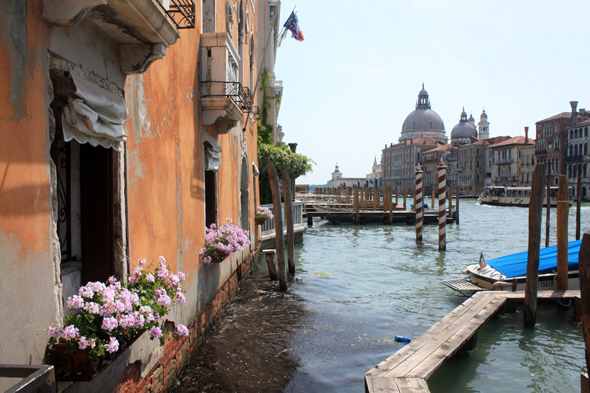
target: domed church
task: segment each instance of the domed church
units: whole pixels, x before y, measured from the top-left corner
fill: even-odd
[[[424,84],[422,84],[422,89],[419,93],[416,105],[416,109],[407,116],[403,124],[401,136],[398,140],[401,142],[422,137],[432,137],[436,142],[447,143],[447,138],[445,132],[444,124],[441,118],[436,112],[432,110],[427,91],[424,88]]]
[[[472,116],[469,120],[465,111],[464,108],[461,114],[460,122],[454,126],[451,132],[451,144],[467,144],[473,142],[473,138],[477,138],[477,130],[474,124],[474,120]]]

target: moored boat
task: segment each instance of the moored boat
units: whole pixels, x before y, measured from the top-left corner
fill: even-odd
[[[458,280],[449,280],[442,283],[453,289],[463,293],[468,292],[472,293],[479,290],[524,290],[526,283],[526,275],[528,256],[528,252],[522,252],[486,261],[481,255],[479,263],[468,266],[461,271],[468,276],[464,281]],[[552,290],[556,287],[557,269],[557,245],[540,249],[539,264],[539,290]],[[578,260],[581,240],[568,242],[568,289],[579,289],[579,281]]]

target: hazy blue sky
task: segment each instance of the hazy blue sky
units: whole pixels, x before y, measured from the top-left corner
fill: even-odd
[[[579,101],[578,108],[590,108],[589,85],[590,1],[422,0],[418,1],[316,0],[282,0],[281,26],[295,6],[306,41],[298,42],[289,36],[277,51],[276,78],[283,81],[284,90],[279,119],[285,133],[284,142],[298,142],[298,152],[307,155],[317,163],[312,175],[298,179],[297,184],[323,184],[328,180],[337,161],[345,177],[361,177],[370,172],[375,154],[378,161],[385,144],[397,143],[405,117],[415,109],[415,103],[423,81],[429,94],[433,110],[442,117],[448,137],[453,126],[458,123],[462,107],[478,121],[484,107],[489,117],[491,136],[524,134],[524,126],[529,126],[534,138],[534,122],[571,109],[568,101]]]

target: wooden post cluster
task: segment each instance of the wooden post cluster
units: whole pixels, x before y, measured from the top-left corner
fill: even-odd
[[[422,241],[423,237],[422,233],[423,225],[423,192],[422,179],[423,171],[419,168],[417,168],[415,173],[416,177],[415,183],[414,202],[416,214],[415,222],[416,234],[416,241]]]
[[[529,208],[529,229],[527,271],[525,291],[525,298],[523,310],[524,321],[524,325],[528,327],[534,327],[536,322],[537,301],[538,279],[539,260],[541,237],[541,230],[543,199],[544,183],[545,178],[544,173],[544,164],[537,164],[533,174]]]
[[[557,290],[568,290],[568,232],[569,194],[566,175],[559,176],[559,185],[557,203]]]
[[[354,223],[358,225],[359,223],[359,195],[359,191],[357,185],[353,185],[353,205],[354,219]]]
[[[446,193],[446,170],[447,166],[441,163],[437,166],[438,174],[438,193],[439,197],[438,202],[439,202],[438,211],[439,233],[439,251],[445,251],[446,249]]]
[[[282,213],[282,209],[280,197],[279,182],[278,176],[275,168],[273,164],[269,164],[268,170],[274,209],[274,210],[276,241],[277,262],[279,281],[279,287],[281,291],[287,290],[286,270],[284,256],[285,255],[284,248],[283,220]]]

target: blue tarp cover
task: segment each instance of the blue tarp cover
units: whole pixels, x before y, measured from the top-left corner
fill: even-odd
[[[486,263],[506,276],[510,278],[522,276],[526,276],[528,253],[526,251],[486,261]],[[557,245],[540,249],[539,268],[539,274],[550,273],[557,270]],[[579,253],[582,240],[568,242],[568,270],[577,270]]]

